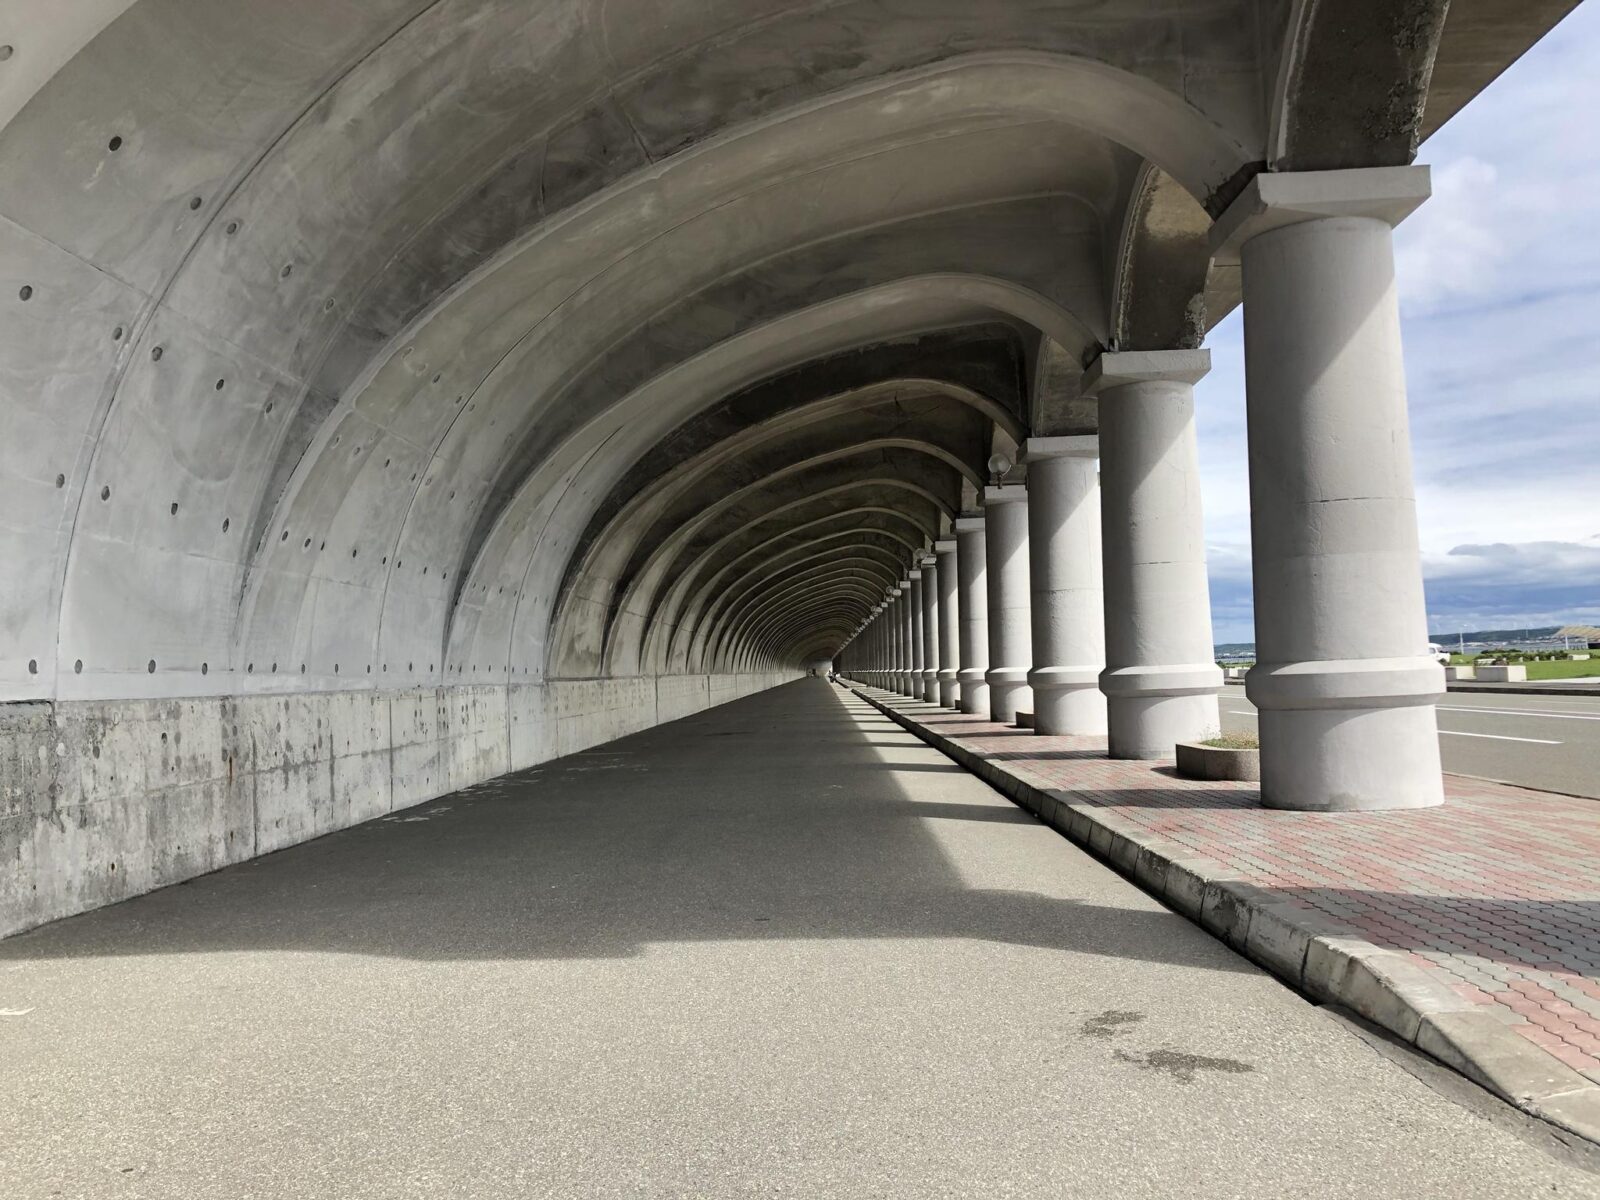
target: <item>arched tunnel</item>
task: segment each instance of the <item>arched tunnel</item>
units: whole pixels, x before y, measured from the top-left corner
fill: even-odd
[[[996,452],[1010,462],[1031,439],[1096,435],[1099,403],[1083,380],[1101,354],[1192,350],[1241,297],[1240,265],[1214,252],[1213,225],[1260,175],[1394,167],[1571,7],[1557,0],[1133,3],[727,0],[272,0],[12,0],[0,14],[0,682],[5,886],[0,934],[145,891],[782,683],[842,652],[912,565],[980,504]]]

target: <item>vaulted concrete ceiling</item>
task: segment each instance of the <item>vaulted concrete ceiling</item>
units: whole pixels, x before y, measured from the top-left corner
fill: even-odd
[[[720,669],[829,655],[972,494],[995,442],[1095,428],[1077,376],[1098,349],[1194,345],[1236,299],[1237,280],[1206,261],[1208,223],[1256,170],[1395,163],[1572,6],[1572,0],[1303,0],[540,0],[12,0],[0,18],[0,397],[1,688],[6,696],[106,697]]]

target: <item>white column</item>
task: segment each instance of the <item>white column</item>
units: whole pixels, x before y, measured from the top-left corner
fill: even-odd
[[[935,542],[937,582],[937,619],[938,665],[934,702],[946,708],[956,708],[958,661],[959,663],[957,580],[957,542],[955,538],[947,538]]]
[[[957,547],[959,640],[959,668],[957,672],[960,712],[976,715],[987,715],[989,708],[989,691],[986,679],[988,660],[988,620],[986,519],[980,515],[960,516],[955,523]]]
[[[924,662],[924,599],[923,572],[919,566],[909,571],[910,589],[908,599],[907,623],[909,656],[905,691],[907,696],[916,699],[921,697]],[[913,561],[920,562],[920,556]]]
[[[936,556],[930,552],[919,560],[922,573],[920,630],[921,636],[921,668],[915,695],[929,703],[938,703],[938,673],[939,663],[938,630],[938,595],[939,585]]]
[[[1119,759],[1171,759],[1178,742],[1201,741],[1219,733],[1217,694],[1223,678],[1214,660],[1194,412],[1194,385],[1210,368],[1208,350],[1103,353],[1085,375],[1084,393],[1098,395],[1104,547],[1106,667],[1099,684],[1107,699],[1110,755]]]
[[[899,620],[900,626],[901,658],[896,691],[908,697],[912,694],[910,681],[913,669],[913,652],[914,638],[913,615],[914,608],[909,572],[901,585]]]
[[[989,662],[985,677],[989,687],[990,719],[1001,724],[1015,723],[1017,709],[1031,709],[1032,697],[1027,682],[1032,657],[1029,603],[1030,569],[1028,550],[1028,491],[1023,485],[986,488],[984,493],[987,559]]]
[[[1034,729],[1039,734],[1099,735],[1106,731],[1106,701],[1099,689],[1099,677],[1105,661],[1100,504],[1097,470],[1098,438],[1091,436],[1032,438],[1026,441],[1028,533],[1033,666],[1027,677],[1033,693]]]
[[[897,585],[893,606],[895,648],[893,672],[889,689],[903,694],[907,663],[906,611],[909,580],[904,580]]]
[[[1263,802],[1271,807],[1321,811],[1425,807],[1443,802],[1435,706],[1443,687],[1442,669],[1428,656],[1391,228],[1428,197],[1427,168],[1394,167],[1258,175],[1215,225],[1213,250],[1240,260],[1244,300],[1257,666],[1248,674],[1248,694],[1259,710]]]

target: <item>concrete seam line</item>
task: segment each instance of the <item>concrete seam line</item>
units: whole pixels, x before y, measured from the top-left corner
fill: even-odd
[[[1114,815],[1070,799],[1076,792],[1024,782],[1022,769],[1001,765],[949,737],[933,731],[856,684],[851,689],[893,721],[984,780],[1004,779],[996,788],[1029,811],[1055,804],[1050,826],[1248,959],[1311,998],[1350,1009],[1528,1114],[1600,1145],[1600,1087],[1521,1035],[1483,1006],[1462,998],[1404,956],[1360,938],[1316,933],[1294,921],[1295,911],[1255,884],[1232,877],[1214,860],[1174,852],[1174,843],[1132,831]]]

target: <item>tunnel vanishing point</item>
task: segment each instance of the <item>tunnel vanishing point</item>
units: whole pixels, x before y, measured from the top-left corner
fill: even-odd
[[[1157,757],[1216,728],[1217,703],[1192,411],[1208,327],[1245,305],[1250,463],[1264,804],[1318,810],[1427,806],[1441,801],[1434,710],[1441,670],[1427,657],[1391,232],[1430,192],[1416,147],[1557,22],[1576,0],[363,0],[10,0],[0,22],[0,935],[127,897],[760,690],[830,661],[851,677],[1006,720],[1030,710],[1039,732],[1103,734],[1119,757]]]

